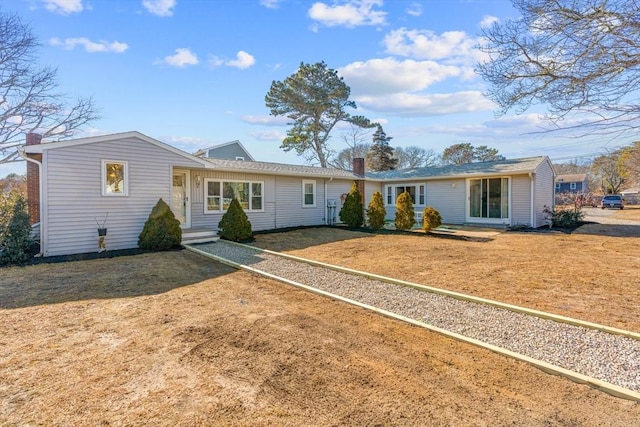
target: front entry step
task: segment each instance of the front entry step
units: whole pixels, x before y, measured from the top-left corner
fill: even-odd
[[[216,230],[198,229],[184,229],[182,232],[182,245],[189,244],[201,243],[214,242],[220,239]]]

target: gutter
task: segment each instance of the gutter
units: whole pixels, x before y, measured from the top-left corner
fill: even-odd
[[[530,201],[530,215],[532,228],[537,228],[537,223],[535,213],[535,173],[530,171],[528,175],[530,179],[530,194],[531,192]]]
[[[43,168],[41,162],[29,157],[25,153],[25,148],[21,146],[17,151],[20,156],[26,161],[34,163],[38,166],[39,170],[39,210],[40,222],[39,220],[40,228],[40,252],[34,257],[44,257],[44,250],[46,239],[44,216],[43,217],[44,206],[43,202],[44,198],[43,177]]]

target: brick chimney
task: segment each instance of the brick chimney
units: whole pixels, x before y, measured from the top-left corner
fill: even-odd
[[[353,174],[360,178],[364,178],[365,175],[365,158],[353,158]],[[358,190],[361,193],[363,208],[365,203],[365,190],[364,179],[355,180]]]
[[[353,172],[356,176],[360,177],[364,177],[365,171],[365,159],[363,158],[354,158],[353,161]]]
[[[27,161],[27,200],[30,224],[34,224],[40,222],[40,165]],[[42,139],[42,135],[34,133],[28,133],[26,136],[26,145],[28,146],[41,144]],[[42,161],[42,154],[28,154],[29,157],[40,162]]]

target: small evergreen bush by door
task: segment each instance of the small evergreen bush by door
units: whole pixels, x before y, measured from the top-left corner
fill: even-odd
[[[21,264],[28,260],[32,243],[30,236],[31,228],[27,211],[27,204],[25,199],[16,189],[4,195],[0,191],[0,265]]]
[[[377,230],[382,229],[385,223],[386,211],[384,205],[382,195],[379,191],[375,191],[373,195],[368,207],[367,214],[368,224],[371,229]]]
[[[138,244],[140,248],[158,251],[168,250],[180,245],[182,238],[182,231],[180,227],[180,223],[175,217],[169,206],[160,198],[154,207],[145,224],[143,230],[139,236]]]
[[[218,233],[221,238],[228,240],[237,242],[250,240],[252,236],[252,226],[246,214],[242,208],[237,198],[233,198],[228,209],[222,217],[218,225]]]
[[[354,182],[339,213],[340,220],[348,226],[354,228],[363,226],[364,221],[364,214],[363,210],[362,197],[355,182]]]
[[[407,230],[411,229],[415,222],[415,214],[413,204],[411,197],[411,195],[406,191],[399,195],[396,202],[395,227],[398,230]]]
[[[427,232],[438,227],[442,225],[442,219],[440,214],[437,210],[432,207],[426,207],[423,212],[423,222],[422,229]]]

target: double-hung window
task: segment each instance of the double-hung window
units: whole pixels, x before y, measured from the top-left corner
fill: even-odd
[[[244,211],[263,211],[263,190],[264,182],[238,181],[230,181],[209,179],[205,179],[205,213],[217,213],[226,211],[229,207],[233,198],[237,199]]]
[[[415,185],[397,184],[399,185],[388,185],[386,188],[386,205],[389,206],[395,205],[398,197],[404,192],[408,192],[414,205],[425,205],[426,189],[425,184]]]
[[[128,196],[128,162],[124,161],[120,161],[102,160],[101,183],[103,196]]]
[[[302,183],[303,192],[302,196],[303,202],[303,207],[316,207],[316,180],[303,180]]]

